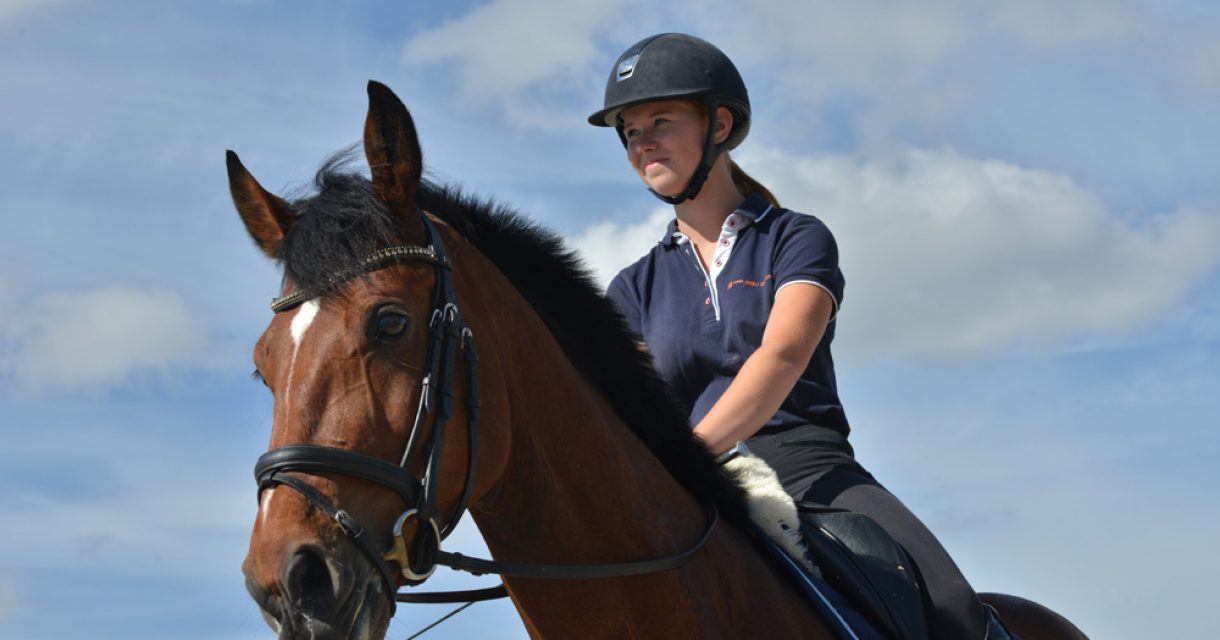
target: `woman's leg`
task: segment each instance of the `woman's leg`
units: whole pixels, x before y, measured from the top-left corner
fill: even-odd
[[[979,599],[954,562],[929,530],[894,496],[862,470],[839,467],[828,471],[815,481],[801,494],[796,496],[797,500],[820,503],[866,515],[873,519],[901,545],[917,564],[931,604],[929,625],[931,637],[938,640],[983,640],[987,634],[987,616]]]

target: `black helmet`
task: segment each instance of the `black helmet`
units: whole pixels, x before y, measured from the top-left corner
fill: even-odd
[[[587,118],[595,126],[615,127],[625,146],[620,115],[623,110],[635,105],[659,100],[692,99],[702,102],[708,109],[709,125],[702,162],[683,193],[673,198],[654,193],[664,201],[675,204],[696,196],[721,151],[736,147],[747,135],[750,122],[750,104],[747,90],[739,73],[729,58],[715,46],[701,39],[683,34],[667,33],[646,38],[626,50],[618,59],[611,71],[605,91],[604,108]],[[714,144],[714,114],[719,106],[726,106],[733,114],[733,128],[724,143]]]

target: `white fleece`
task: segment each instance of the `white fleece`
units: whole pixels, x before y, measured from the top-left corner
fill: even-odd
[[[801,535],[796,505],[791,497],[783,488],[775,471],[760,458],[746,452],[736,456],[723,465],[747,492],[748,509],[754,522],[791,557],[809,570],[813,570]]]

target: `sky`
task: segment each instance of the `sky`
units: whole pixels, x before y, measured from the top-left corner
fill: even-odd
[[[268,190],[301,195],[323,158],[361,138],[368,78],[390,85],[414,114],[429,175],[506,204],[563,235],[604,282],[650,248],[672,214],[637,182],[612,131],[587,126],[617,54],[644,36],[666,31],[690,32],[716,43],[736,62],[750,88],[754,117],[751,134],[733,157],[791,208],[820,217],[838,237],[847,287],[834,347],[841,390],[859,459],[935,531],[977,590],[1020,594],[1058,610],[1094,638],[1207,637],[1220,558],[1214,544],[1220,528],[1220,309],[1220,4],[1203,0],[797,1],[500,0],[438,3],[368,2],[1,0],[0,5],[0,528],[0,637],[242,640],[273,637],[246,594],[240,569],[256,509],[252,467],[270,437],[271,398],[251,377],[251,347],[269,319],[280,276],[249,240],[229,200],[222,153],[233,148]],[[477,604],[425,637],[525,638],[511,604]],[[390,626],[390,638],[406,637],[449,609],[404,605]],[[465,526],[445,546],[469,554],[483,553],[477,531]],[[486,585],[488,580],[438,574],[428,586]]]

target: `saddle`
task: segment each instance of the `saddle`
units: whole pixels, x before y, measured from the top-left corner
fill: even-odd
[[[811,503],[797,503],[800,526],[809,554],[825,580],[889,637],[901,640],[928,640],[923,591],[916,568],[908,555],[875,521],[864,515]]]
[[[929,640],[924,605],[924,592],[916,568],[906,552],[875,521],[864,515],[813,503],[795,503],[783,489],[773,470],[739,443],[738,447],[723,457],[724,468],[745,488],[750,513],[764,546],[778,558],[804,588],[815,607],[823,611],[843,638],[884,637],[900,640]]]

